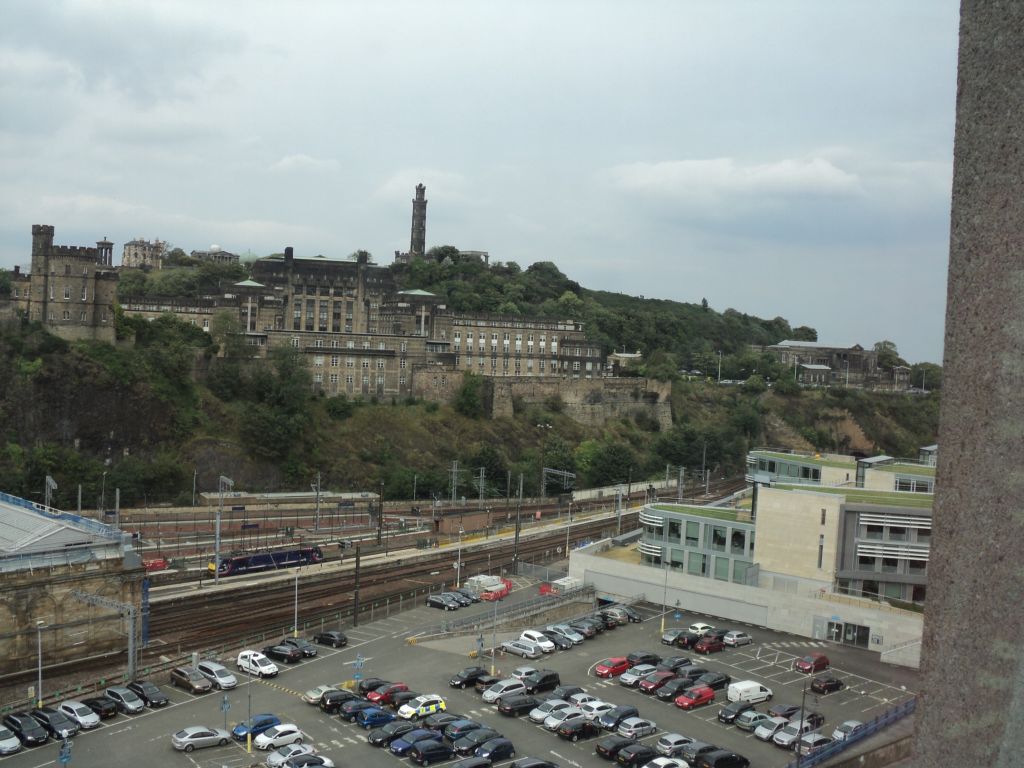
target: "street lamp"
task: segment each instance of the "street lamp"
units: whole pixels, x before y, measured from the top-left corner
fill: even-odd
[[[251,657],[246,667],[248,677],[247,694],[248,703],[247,728],[247,745],[246,749],[248,754],[252,754],[252,708],[251,695],[253,682],[252,679],[252,670],[251,668],[252,662]]]
[[[293,637],[298,638],[298,599],[299,573],[300,569],[296,568],[295,573],[294,596],[294,614]]]
[[[221,518],[223,510],[223,498],[225,490],[229,490],[233,489],[233,480],[222,475],[219,477],[218,486],[218,505],[215,529],[215,585],[219,583],[220,558],[221,538]]]
[[[108,473],[107,471],[102,472],[101,498],[100,502],[101,512],[105,512],[105,479]]]
[[[38,675],[36,696],[37,702],[37,707],[41,708],[43,705],[42,680],[42,644],[41,637],[42,629],[45,628],[45,622],[38,619],[36,623],[37,632]]]
[[[663,635],[665,631],[665,620],[667,612],[667,589],[668,575],[669,571],[667,558],[668,552],[667,546],[663,551],[663,564],[665,573],[664,577],[663,600],[663,611],[661,625],[661,631]]]
[[[721,381],[721,374],[722,356],[722,352],[720,349],[718,352],[719,361],[718,359],[718,370],[717,381],[720,385]]]
[[[459,588],[461,584],[461,548],[462,536],[465,532],[463,526],[460,525],[458,533],[459,537],[458,542],[457,559],[456,568],[457,572],[456,583],[456,588]]]

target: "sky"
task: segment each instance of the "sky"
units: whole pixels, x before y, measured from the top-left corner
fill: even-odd
[[[54,224],[56,244],[89,245],[105,237],[115,242],[115,265],[126,240],[159,238],[186,251],[217,245],[236,253],[271,254],[291,244],[297,255],[344,256],[364,248],[382,265],[409,247],[411,202],[417,182],[428,188],[427,244],[489,251],[492,261],[551,262],[584,287],[709,305],[817,328],[820,341],[845,346],[891,340],[909,362],[942,362],[959,15],[957,0],[643,0],[449,0],[147,2],[6,0],[0,34],[0,267],[29,264],[32,224]]]

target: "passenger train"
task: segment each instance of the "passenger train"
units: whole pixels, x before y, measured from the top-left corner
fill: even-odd
[[[223,576],[252,573],[320,563],[325,559],[319,546],[303,546],[296,548],[269,552],[247,553],[232,552],[221,557],[219,575]],[[208,564],[208,570],[212,575],[216,570],[216,559],[211,559]]]

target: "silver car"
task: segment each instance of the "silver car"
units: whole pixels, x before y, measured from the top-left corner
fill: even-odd
[[[549,625],[545,628],[549,631],[559,634],[569,640],[576,646],[584,642],[585,638],[584,636],[565,624],[557,624],[555,625]]]
[[[199,726],[190,726],[173,734],[171,738],[171,744],[175,749],[180,751],[191,752],[195,749],[213,746],[224,746],[231,742],[231,734],[222,729]]]
[[[529,714],[530,720],[538,724],[543,723],[546,718],[551,714],[556,711],[570,707],[569,702],[559,699],[552,699],[543,702],[535,708]]]
[[[772,738],[773,742],[778,746],[787,749],[794,749],[798,740],[802,735],[813,732],[815,730],[812,723],[807,720],[801,720],[799,721],[791,721],[788,725],[778,732]]]
[[[543,722],[543,727],[550,731],[557,731],[559,727],[566,723],[575,721],[585,719],[584,715],[580,709],[573,707],[568,707],[556,711],[550,714]]]
[[[21,742],[11,730],[3,726],[0,726],[0,755],[6,755],[13,754],[21,750],[22,746]]]
[[[81,729],[85,730],[97,727],[100,723],[100,718],[93,710],[79,701],[75,700],[67,700],[59,705],[58,710],[63,714],[74,722],[78,724]]]
[[[657,667],[650,664],[640,664],[629,669],[619,676],[619,684],[629,687],[637,687],[642,679],[648,675],[657,671]]]
[[[268,755],[265,761],[266,768],[279,768],[284,765],[290,758],[306,755],[311,755],[315,753],[313,745],[296,743],[285,746],[279,748]]]
[[[844,740],[855,730],[863,725],[862,722],[854,720],[849,720],[843,722],[834,729],[832,736],[833,740],[840,741]]]
[[[134,714],[143,711],[145,707],[145,702],[136,694],[125,686],[115,686],[105,690],[104,695],[113,700],[116,704],[119,712],[126,714]]]
[[[208,679],[215,688],[222,690],[232,689],[237,686],[237,679],[224,665],[211,661],[202,661],[197,665],[196,669]]]
[[[659,754],[668,757],[673,757],[679,754],[684,747],[693,741],[692,738],[676,733],[668,733],[660,737],[655,745],[655,751]]]
[[[757,739],[764,741],[771,741],[774,735],[789,724],[789,720],[782,717],[773,717],[756,727],[754,734]]]
[[[619,726],[617,731],[619,735],[624,737],[638,740],[646,736],[657,732],[657,727],[655,722],[638,717],[631,717],[625,719]]]
[[[501,647],[503,651],[517,655],[526,658],[534,659],[542,657],[543,653],[539,646],[531,642],[522,640],[511,640],[503,642]]]

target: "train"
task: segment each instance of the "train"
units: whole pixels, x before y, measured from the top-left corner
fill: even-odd
[[[244,553],[238,551],[221,556],[219,575],[223,576],[252,573],[322,563],[325,558],[319,546],[301,546],[301,547],[270,552]],[[216,570],[216,561],[212,558],[208,564],[208,570],[213,575]]]

